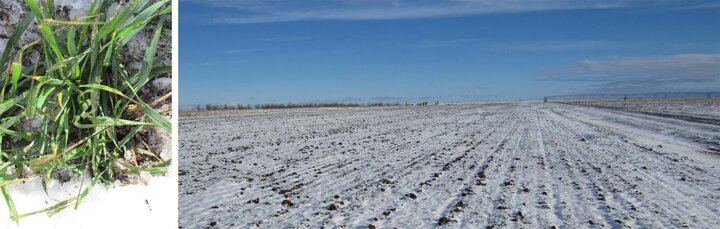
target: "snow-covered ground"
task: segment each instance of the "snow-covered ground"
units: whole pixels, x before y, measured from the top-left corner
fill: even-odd
[[[50,217],[43,213],[29,216],[20,220],[19,224],[15,224],[9,217],[9,212],[4,200],[0,198],[0,228],[92,228],[177,228],[177,176],[173,175],[153,177],[147,174],[144,178],[147,184],[109,186],[102,184],[96,185],[77,209],[72,206]],[[54,180],[48,188],[49,196],[45,194],[39,178],[35,177],[26,183],[9,185],[9,190],[19,214],[27,213],[47,208],[61,201],[77,196],[80,188],[88,187],[90,178],[85,178],[83,182],[80,177],[75,177],[64,184]],[[170,174],[176,174],[175,168],[171,168]]]
[[[688,121],[672,116],[661,116],[603,108],[550,103],[508,103],[504,104],[472,104],[437,106],[336,109],[306,109],[229,112],[207,116],[184,117],[180,119],[179,223],[182,228],[216,227],[221,228],[348,227],[407,228],[448,227],[476,228],[480,227],[569,228],[647,228],[668,227],[713,228],[720,224],[720,125]]]
[[[685,118],[692,118],[699,119],[708,118],[712,120],[720,120],[720,97],[714,97],[712,98],[685,98],[663,99],[640,99],[620,100],[570,101],[564,102],[571,104],[597,107],[602,108],[609,108],[634,112],[640,112],[648,114],[671,116],[676,115]],[[702,121],[700,120],[692,120],[695,121]]]

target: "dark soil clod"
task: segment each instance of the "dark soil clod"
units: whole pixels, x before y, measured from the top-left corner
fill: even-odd
[[[509,186],[513,185],[513,180],[509,180],[507,181],[506,181],[502,184],[505,186]]]
[[[410,193],[406,195],[408,197],[412,199],[416,199],[417,198],[416,194],[412,193]]]
[[[451,222],[452,220],[450,218],[446,217],[441,217],[438,221],[437,226],[438,224],[438,226],[447,224]]]
[[[251,203],[258,204],[260,202],[259,199],[260,198],[256,198],[256,199],[248,201],[247,203],[250,204]]]

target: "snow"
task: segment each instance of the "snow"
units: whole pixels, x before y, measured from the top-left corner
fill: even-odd
[[[179,221],[182,228],[218,227],[223,228],[345,227],[412,228],[444,227],[476,228],[485,226],[539,228],[629,227],[633,228],[674,227],[711,228],[720,222],[720,151],[720,126],[663,116],[594,107],[549,103],[505,103],[501,104],[465,104],[423,107],[391,107],[377,108],[262,110],[217,113],[207,116],[182,117],[179,122],[180,166]],[[703,107],[693,107],[698,113]]]
[[[72,20],[79,17],[85,16],[89,10],[90,5],[92,4],[93,0],[55,0],[55,5],[59,7],[65,7],[69,10],[68,14],[68,18]]]
[[[637,99],[624,101],[620,100],[600,101],[583,101],[567,102],[573,104],[598,107],[603,108],[611,108],[628,111],[665,114],[666,115],[679,115],[691,117],[705,118],[720,119],[720,98],[716,97],[712,98],[686,98],[664,99]]]
[[[41,124],[41,120],[39,116],[35,115],[32,119],[24,119],[23,122],[22,128],[25,130],[37,132],[40,131]]]
[[[163,92],[166,91],[170,91],[172,88],[172,79],[169,77],[160,77],[162,78],[158,78],[152,81],[152,85],[159,91]]]
[[[177,228],[177,197],[177,175],[152,177],[146,173],[143,177],[147,183],[136,185],[124,185],[119,184],[110,186],[102,184],[97,184],[79,206],[80,207],[74,210],[74,205],[50,217],[43,213],[22,218],[17,225],[8,218],[9,212],[3,199],[1,203],[0,210],[0,228],[66,228],[70,227],[75,228]],[[8,187],[19,214],[29,213],[49,207],[60,201],[77,196],[79,189],[86,187],[90,183],[87,177],[83,180],[76,176],[64,184],[54,180],[48,187],[49,197],[44,192],[39,178],[34,178],[22,184],[13,184]]]

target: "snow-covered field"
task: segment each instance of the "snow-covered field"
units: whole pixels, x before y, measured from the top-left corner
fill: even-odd
[[[719,125],[720,115],[720,97],[714,97],[710,99],[704,98],[687,98],[665,99],[633,99],[625,101],[621,100],[609,101],[571,101],[563,102],[569,104],[589,106],[601,108],[607,108],[638,112],[654,115],[675,116],[672,118],[688,119],[692,119],[689,121],[711,123],[714,121]],[[707,118],[709,120],[702,120]]]
[[[650,228],[665,227],[716,228],[720,223],[720,126],[690,121],[673,116],[665,116],[603,108],[551,103],[508,103],[504,104],[472,104],[420,107],[397,107],[342,109],[306,109],[230,112],[206,116],[185,117],[180,119],[179,223],[182,228],[303,227],[407,228],[448,227],[476,228],[488,226],[503,227],[548,228],[554,226],[562,228]]]

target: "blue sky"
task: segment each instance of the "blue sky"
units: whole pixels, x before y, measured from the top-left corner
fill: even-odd
[[[546,96],[571,94],[720,91],[720,1],[670,0],[651,1],[639,0],[598,0],[594,1],[544,0],[523,1],[515,0],[371,0],[361,1],[339,0],[180,0],[180,61],[180,106],[211,103],[241,104],[342,101],[346,102],[446,101],[538,100]]]

